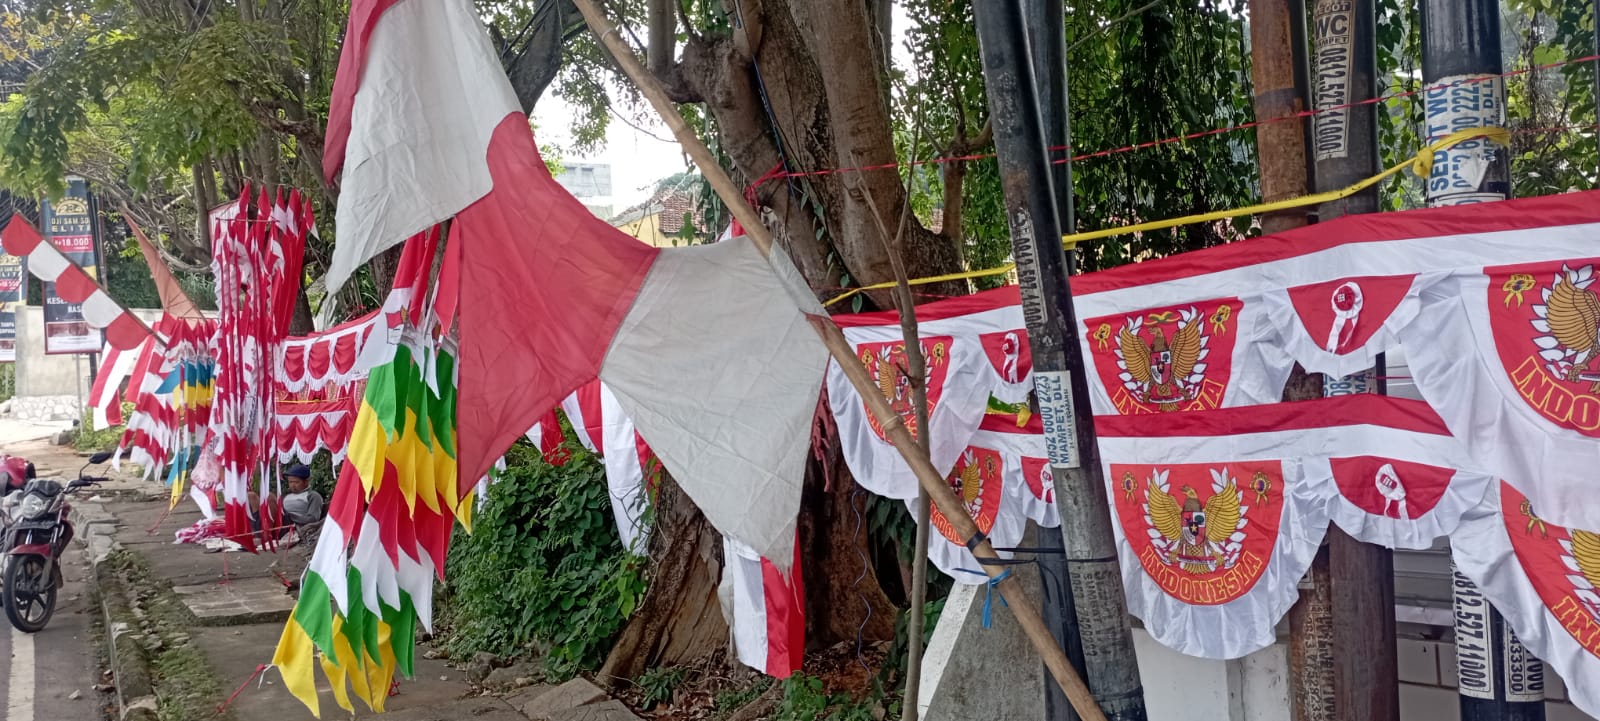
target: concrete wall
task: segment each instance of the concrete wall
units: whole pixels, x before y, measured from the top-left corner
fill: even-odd
[[[18,334],[15,395],[11,405],[11,414],[20,420],[41,421],[75,420],[80,417],[82,404],[86,403],[89,395],[91,362],[89,355],[48,355],[44,354],[43,309],[39,306],[27,306],[16,309]],[[138,309],[133,312],[149,323],[159,319],[161,310]]]
[[[1006,609],[995,603],[993,629],[981,629],[982,588],[959,588],[952,593],[924,661],[924,683],[920,704],[928,721],[975,718],[1041,718],[1043,678],[1039,660]],[[1133,634],[1150,719],[1202,718],[1217,721],[1282,721],[1289,717],[1288,652],[1284,642],[1232,662],[1187,657],[1158,644],[1143,629],[1135,628]],[[1459,721],[1459,701],[1456,693],[1454,645],[1450,642],[1402,638],[1398,646],[1402,721]],[[1567,703],[1566,685],[1546,667],[1547,721],[1597,721]],[[1004,677],[995,677],[996,668],[1008,669]]]
[[[26,306],[18,309],[17,328],[18,334],[16,396],[75,396],[80,392],[87,396],[88,386],[82,384],[82,379],[87,377],[88,365],[87,358],[73,355],[44,355],[43,308],[39,306]]]
[[[1240,660],[1224,662],[1186,657],[1158,644],[1140,628],[1134,634],[1149,714],[1152,719],[1195,717],[1241,721],[1277,721],[1288,718],[1287,645],[1280,643]],[[1402,720],[1407,721],[1459,721],[1459,701],[1456,693],[1454,644],[1448,642],[1400,639],[1398,647]],[[1547,721],[1596,721],[1566,702],[1566,685],[1546,666]]]

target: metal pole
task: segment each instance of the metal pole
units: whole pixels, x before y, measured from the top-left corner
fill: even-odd
[[[1052,148],[1070,146],[1070,124],[1065,33],[1065,12],[1063,0],[1024,0],[1035,84],[1046,145]],[[1086,670],[1066,557],[1064,535],[1059,529],[1040,529],[1039,546],[1045,551],[1038,556],[1043,600],[1042,613],[1052,634],[1080,675],[1086,675]],[[1068,232],[1076,228],[1071,167],[1072,152],[1068,149],[1051,153],[1052,186],[1060,227]],[[1048,681],[1045,685],[1044,718],[1048,721],[1076,721],[1077,717],[1059,686]],[[1076,253],[1066,253],[1068,275],[1076,274]]]
[[[1503,81],[1497,77],[1477,82],[1473,79],[1502,73],[1499,6],[1495,0],[1423,0],[1421,7],[1422,72],[1425,86],[1425,141],[1435,140],[1457,129],[1505,125]],[[1452,565],[1459,704],[1461,721],[1541,721],[1544,717],[1543,664],[1528,653],[1502,618],[1469,580],[1456,571]],[[1502,200],[1510,196],[1509,156],[1506,148],[1482,138],[1436,153],[1425,191],[1429,206],[1450,206]]]
[[[1055,483],[1070,581],[1077,603],[1077,619],[1087,667],[1087,686],[1108,720],[1143,721],[1147,716],[1110,524],[1110,515],[1099,461],[1088,392],[1059,221],[1033,73],[1025,41],[1027,30],[1020,0],[986,0],[973,6],[1024,315],[1033,354],[1035,386]]]
[[[1309,660],[1332,660],[1332,717],[1345,721],[1399,721],[1397,638],[1395,628],[1392,550],[1359,542],[1331,525],[1326,540],[1327,572],[1313,564],[1303,628],[1307,636],[1301,649]],[[1374,0],[1316,0],[1313,12],[1316,76],[1316,102],[1319,109],[1338,108],[1317,115],[1314,123],[1315,183],[1318,192],[1343,187],[1379,172],[1376,105],[1348,105],[1377,96]],[[1348,198],[1321,206],[1319,219],[1379,211],[1378,189],[1371,188]],[[1341,379],[1324,379],[1324,394],[1330,396],[1378,391],[1376,370]],[[1307,708],[1325,713],[1327,708]]]

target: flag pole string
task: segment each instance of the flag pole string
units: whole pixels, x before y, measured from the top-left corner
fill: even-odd
[[[1454,132],[1421,148],[1414,156],[1375,175],[1343,188],[1265,203],[1066,235],[1061,236],[1066,250],[1074,249],[1080,243],[1118,236],[1302,207],[1339,200],[1371,187],[1409,167],[1419,176],[1426,177],[1431,171],[1433,155],[1437,152],[1467,141],[1484,138],[1501,145],[1509,145],[1511,135],[1598,127],[1593,125],[1581,125],[1562,128],[1546,128],[1512,131],[1499,127],[1474,128]],[[995,267],[909,279],[911,286],[973,279],[1010,273],[1016,268],[1013,262]],[[890,281],[847,289],[825,302],[823,306],[831,306],[865,291],[881,290],[895,287],[897,282]]]
[[[1052,159],[1052,164],[1080,161],[1114,155],[1244,130],[1281,122],[1301,120],[1328,113],[1398,100],[1437,90],[1444,90],[1463,85],[1513,77],[1574,64],[1600,61],[1600,53],[1587,56],[1531,66],[1501,73],[1476,76],[1399,92],[1393,94],[1321,108],[1304,110],[1278,117],[1189,133],[1066,157]],[[851,172],[864,172],[989,159],[995,157],[995,153],[976,153],[963,155],[850,167],[768,173],[756,181],[756,186],[779,179],[820,176]],[[1072,150],[1070,145],[1056,145],[1046,149],[1052,154]]]

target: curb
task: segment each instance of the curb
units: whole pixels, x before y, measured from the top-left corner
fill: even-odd
[[[108,656],[115,686],[119,721],[157,721],[157,698],[154,690],[149,659],[137,639],[140,621],[129,607],[120,577],[110,560],[124,548],[114,537],[118,521],[96,504],[81,502],[73,506],[70,516],[91,563],[94,591],[100,602],[106,634]]]

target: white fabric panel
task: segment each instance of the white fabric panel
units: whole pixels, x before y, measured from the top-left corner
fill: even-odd
[[[1600,659],[1583,646],[1563,624],[1565,619],[1577,627],[1596,628],[1600,623],[1595,600],[1563,610],[1569,615],[1564,619],[1551,612],[1538,592],[1513,547],[1503,510],[1500,484],[1494,484],[1481,503],[1469,513],[1457,531],[1451,537],[1451,553],[1457,569],[1477,586],[1493,607],[1500,612],[1530,653],[1551,666],[1566,683],[1570,701],[1586,714],[1600,717]],[[1552,584],[1564,584],[1600,602],[1600,598],[1581,569],[1568,566],[1568,579],[1546,579]],[[1533,526],[1527,518],[1514,518],[1512,529],[1543,530],[1544,542],[1557,543],[1571,531],[1549,525]]]
[[[96,429],[105,429],[111,427],[108,417],[108,409],[121,401],[120,385],[130,375],[136,362],[152,341],[147,336],[138,346],[126,351],[120,351],[107,343],[102,350],[102,358],[112,361],[108,364],[103,363],[97,374],[104,374],[101,396],[89,398],[94,414],[93,421]],[[132,419],[124,418],[125,422]]]
[[[1228,602],[1214,605],[1189,604],[1169,594],[1145,570],[1114,509],[1112,525],[1130,613],[1143,620],[1153,639],[1186,655],[1218,659],[1239,658],[1276,643],[1275,626],[1298,598],[1298,581],[1310,567],[1328,526],[1325,500],[1319,492],[1324,483],[1307,476],[1306,469],[1297,459],[1301,447],[1274,433],[1228,437],[1154,438],[1101,437],[1100,446],[1108,493],[1113,498],[1122,493],[1111,471],[1112,464],[1223,463],[1263,459],[1282,459],[1283,502],[1278,534],[1264,568],[1248,591]],[[1300,436],[1314,446],[1316,438],[1334,434],[1301,432]],[[1247,479],[1238,479],[1246,498],[1250,493],[1243,485]],[[1136,479],[1142,489],[1146,478]]]
[[[208,521],[215,520],[217,517],[214,500],[211,494],[192,484],[190,484],[189,494],[191,498],[197,505],[204,519]]]
[[[90,294],[81,305],[84,319],[91,327],[100,328],[106,328],[118,319],[124,312],[123,308],[104,291],[97,289]]]
[[[931,463],[941,475],[948,474],[980,425],[996,380],[977,338],[973,335],[952,337],[947,372],[929,418],[928,432]],[[870,413],[840,367],[830,360],[827,375],[828,402],[838,430],[842,454],[856,481],[878,495],[901,500],[917,498],[918,483],[914,474],[894,446],[872,431]],[[846,337],[858,351],[860,344],[872,342],[898,342],[904,337],[898,326],[867,326],[843,329]],[[919,326],[919,332],[924,339],[932,337]]]
[[[66,268],[72,265],[71,261],[57,249],[47,242],[41,242],[28,257],[27,261],[28,271],[34,276],[46,282],[54,282]]]
[[[337,246],[325,280],[330,293],[339,289],[358,266],[381,251],[453,215],[487,193],[493,186],[485,159],[492,131],[507,115],[522,112],[508,80],[471,3],[466,0],[404,0],[385,11],[373,30],[351,114],[351,130],[345,153],[336,218]]]
[[[612,392],[604,383],[600,385],[604,463],[610,500],[619,535],[624,548],[641,555],[646,552],[648,541],[648,530],[642,522],[645,508],[645,485],[644,470],[641,465],[634,422],[623,410]]]
[[[736,655],[742,663],[763,673],[767,673],[768,639],[768,628],[763,574],[760,556],[751,547],[725,536],[723,542],[725,568],[722,582],[730,591],[725,603],[731,602],[731,609],[724,609],[725,617],[731,619],[729,624]]]
[[[709,245],[663,250],[613,340],[599,374],[665,466],[718,530],[747,544],[785,569],[792,563],[795,527],[811,427],[828,354],[783,281],[788,260],[776,249],[771,265],[746,237]]]
[[[1416,327],[1428,329],[1427,337],[1406,345],[1407,360],[1419,391],[1461,441],[1471,461],[1489,474],[1509,482],[1528,497],[1552,523],[1579,528],[1600,528],[1600,503],[1595,502],[1593,474],[1600,461],[1600,442],[1575,431],[1555,426],[1522,399],[1501,362],[1487,316],[1488,278],[1480,273],[1463,273],[1424,292]]]

